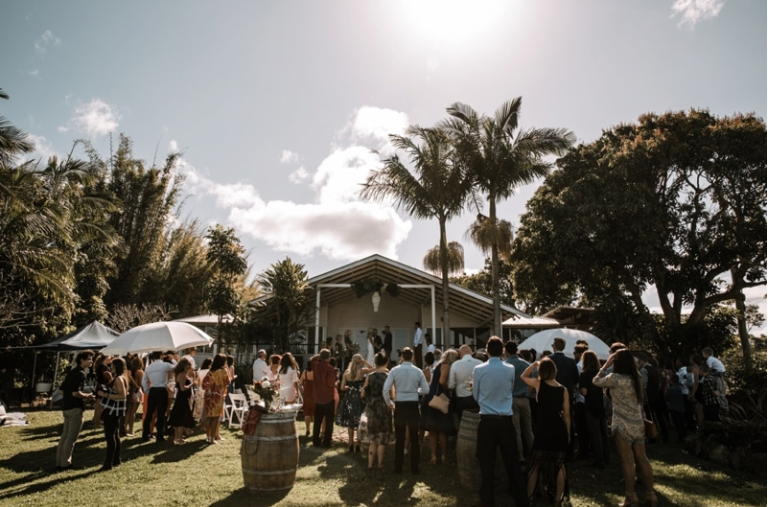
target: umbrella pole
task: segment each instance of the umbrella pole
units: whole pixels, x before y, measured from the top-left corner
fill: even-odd
[[[36,364],[39,352],[40,351],[35,351],[34,353],[33,364],[33,370],[31,380],[31,384],[30,389],[32,392],[32,397],[34,397],[35,393],[34,394],[36,382]]]

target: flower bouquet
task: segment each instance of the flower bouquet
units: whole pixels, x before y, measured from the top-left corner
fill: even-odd
[[[259,381],[256,381],[254,385],[254,392],[263,403],[268,412],[275,412],[279,410],[281,405],[280,388],[279,380],[270,381],[266,376]]]

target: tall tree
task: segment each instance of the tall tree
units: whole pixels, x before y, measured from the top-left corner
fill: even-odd
[[[575,141],[575,135],[566,129],[536,128],[518,131],[518,122],[523,98],[519,97],[501,104],[492,117],[479,114],[467,104],[455,103],[446,109],[451,117],[441,122],[441,126],[451,133],[459,157],[470,173],[475,186],[486,195],[489,209],[487,229],[490,246],[493,280],[494,333],[501,336],[501,316],[499,290],[499,250],[506,233],[497,216],[496,205],[501,201],[510,198],[518,186],[529,184],[548,174],[553,164],[544,157],[563,154]]]
[[[174,170],[181,153],[173,153],[167,156],[163,166],[146,168],[144,161],[134,158],[131,139],[121,134],[118,147],[110,162],[111,170],[108,189],[123,200],[122,213],[113,215],[112,224],[125,243],[125,250],[117,262],[118,274],[110,280],[110,290],[106,297],[108,306],[119,302],[125,304],[160,303],[155,286],[151,281],[156,268],[160,264],[169,223],[174,214],[184,178]]]
[[[218,328],[221,332],[223,317],[228,314],[234,314],[240,305],[240,292],[237,287],[248,267],[244,249],[233,228],[224,228],[218,224],[214,227],[210,227],[207,232],[208,248],[207,259],[214,270],[213,275],[206,287],[206,302],[208,309],[218,316]],[[223,338],[220,333],[219,338]]]
[[[437,219],[439,227],[440,270],[442,278],[443,320],[442,324],[443,340],[450,340],[449,275],[449,249],[445,224],[451,219],[460,215],[473,196],[471,181],[461,164],[455,163],[453,146],[447,132],[438,128],[424,128],[417,126],[410,126],[403,135],[389,135],[392,146],[408,155],[412,171],[401,161],[399,155],[395,154],[385,159],[380,170],[371,171],[360,193],[363,198],[377,201],[392,200],[395,206],[417,219]]]
[[[527,205],[513,249],[515,264],[538,274],[539,279],[556,280],[555,286],[568,287],[573,295],[593,300],[629,298],[642,321],[648,339],[658,338],[653,320],[642,299],[644,291],[653,284],[658,295],[666,326],[682,336],[701,326],[713,306],[739,299],[742,289],[766,284],[766,124],[752,114],[718,118],[703,110],[642,115],[637,123],[610,128],[595,142],[580,146],[558,161],[559,169],[550,175]],[[520,291],[540,291],[530,277],[515,280]]]
[[[309,324],[312,311],[315,307],[311,294],[307,272],[302,264],[294,263],[289,257],[284,260],[274,264],[257,277],[266,297],[265,305],[257,310],[259,319],[263,324],[262,328],[267,329],[271,334],[274,347],[283,352],[291,350],[291,342],[296,339],[297,334]]]

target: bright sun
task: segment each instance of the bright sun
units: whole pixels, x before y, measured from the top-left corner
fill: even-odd
[[[502,26],[505,18],[511,15],[509,7],[519,3],[512,0],[406,0],[402,3],[404,22],[410,25],[412,33],[422,38],[425,42],[443,46],[462,46],[471,45],[473,41]]]

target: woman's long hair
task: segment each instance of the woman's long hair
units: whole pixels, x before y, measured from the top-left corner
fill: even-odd
[[[174,369],[174,373],[176,377],[177,376],[185,371],[190,364],[189,360],[186,358],[182,358],[177,364]]]
[[[227,362],[226,354],[220,353],[214,357],[210,370],[212,372],[224,368]]]
[[[348,366],[347,371],[351,380],[358,380],[362,375],[362,369],[363,357],[359,354],[354,354]]]
[[[582,371],[594,371],[600,369],[600,363],[596,353],[591,350],[586,350],[582,355],[581,362],[582,360]]]
[[[638,403],[642,403],[643,397],[643,390],[642,383],[635,361],[633,354],[627,349],[624,349],[617,352],[613,364],[613,373],[621,374],[631,376],[638,402]]]
[[[282,355],[280,362],[279,374],[283,375],[287,373],[289,367],[295,369],[298,375],[298,368],[296,362],[294,358],[290,352],[286,352],[286,353]]]
[[[448,366],[455,362],[459,359],[459,354],[457,350],[453,349],[449,349],[442,354],[440,360],[439,364],[444,364]]]

